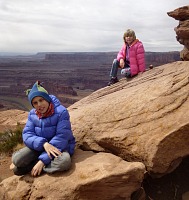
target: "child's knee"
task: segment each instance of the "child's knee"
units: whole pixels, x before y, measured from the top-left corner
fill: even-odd
[[[20,167],[23,165],[23,159],[20,153],[19,152],[15,152],[12,156],[12,162],[15,166]]]
[[[34,151],[26,147],[23,148],[19,150],[14,153],[13,153],[12,157],[12,161],[15,166],[20,167],[24,167],[26,166],[37,159],[38,159],[38,154]]]
[[[57,171],[66,171],[70,169],[71,165],[71,158],[68,152],[63,152],[62,154],[57,157],[52,161],[51,162],[50,164],[45,167],[44,168],[43,170],[48,173],[53,173]]]
[[[63,170],[61,171],[68,170],[71,166],[71,158],[69,153],[67,152],[63,152],[61,156],[60,157],[60,168]]]

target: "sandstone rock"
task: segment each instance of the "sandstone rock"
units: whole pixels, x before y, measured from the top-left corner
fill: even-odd
[[[185,46],[184,49],[180,52],[180,56],[183,61],[185,60],[189,60],[189,51]]]
[[[167,13],[169,16],[174,18],[174,19],[182,21],[185,20],[189,19],[189,6],[185,6],[178,8],[173,11],[171,11]]]
[[[80,150],[77,150],[73,157],[73,166],[71,170],[65,173],[59,173],[52,175],[48,175],[46,174],[38,178],[34,178],[29,175],[24,176],[20,177],[16,176],[13,176],[1,182],[0,187],[0,200],[4,200],[15,199],[13,200],[28,199],[32,200],[41,199],[46,199],[50,200],[54,199],[59,200],[106,200],[115,200],[124,199],[129,200],[133,192],[140,188],[144,176],[145,170],[145,166],[141,163],[138,162],[132,163],[127,162],[118,157],[108,153],[102,153],[84,152]]]
[[[171,17],[172,17],[177,20],[179,20],[179,25],[174,29],[176,33],[177,37],[176,35],[177,40],[179,43],[184,45],[184,49],[182,51],[180,55],[181,59],[184,60],[188,61],[189,59],[189,55],[188,57],[189,51],[189,25],[189,6],[185,6],[178,8],[173,11],[166,13]]]
[[[103,88],[95,92],[69,107],[73,131],[76,137],[78,147],[87,150],[92,150],[98,152],[110,152],[128,161],[136,161],[143,162],[146,166],[149,172],[154,174],[164,174],[170,172],[176,168],[184,157],[189,155],[189,139],[188,135],[189,127],[189,112],[187,112],[189,105],[189,62],[182,62],[180,61],[154,68],[128,81],[124,79],[112,86]]]
[[[175,28],[175,32],[176,32],[178,38],[180,38],[184,40],[187,40],[189,37],[189,28],[183,27],[180,26],[180,27]]]
[[[4,110],[6,111],[1,111],[0,114],[0,131],[5,131],[3,130],[15,128],[18,124],[23,125],[25,124],[27,119],[28,113],[28,112],[20,110]]]

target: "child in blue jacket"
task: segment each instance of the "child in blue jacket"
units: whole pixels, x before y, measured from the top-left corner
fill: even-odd
[[[75,139],[72,133],[70,120],[68,111],[65,107],[61,105],[59,100],[53,95],[49,95],[47,91],[41,86],[38,80],[33,86],[31,90],[28,90],[28,98],[33,108],[29,113],[27,122],[24,128],[22,133],[23,141],[26,146],[20,150],[14,153],[12,157],[12,163],[10,167],[13,171],[15,175],[22,175],[31,172],[31,176],[36,176],[40,175],[42,171],[49,173],[53,173],[57,171],[64,171],[69,169],[71,165],[71,156],[73,155],[75,146]]]

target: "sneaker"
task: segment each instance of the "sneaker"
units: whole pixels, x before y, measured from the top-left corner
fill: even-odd
[[[121,74],[125,76],[126,78],[130,78],[131,76],[130,68],[124,68],[121,70]]]
[[[111,79],[108,84],[108,86],[112,85],[120,81],[118,79],[116,76],[115,78],[111,78]]]

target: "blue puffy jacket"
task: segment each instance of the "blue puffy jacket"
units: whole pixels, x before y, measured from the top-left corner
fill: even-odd
[[[23,138],[23,140],[26,146],[37,151],[41,152],[39,158],[45,165],[50,164],[51,160],[47,154],[43,147],[44,143],[47,142],[51,144],[60,150],[61,152],[66,151],[71,155],[73,155],[75,146],[75,139],[72,133],[69,114],[66,108],[60,104],[60,102],[55,96],[51,95],[50,96],[54,105],[54,113],[51,117],[43,118],[39,119],[35,112],[35,109],[32,109],[29,113],[27,122],[22,134]]]

